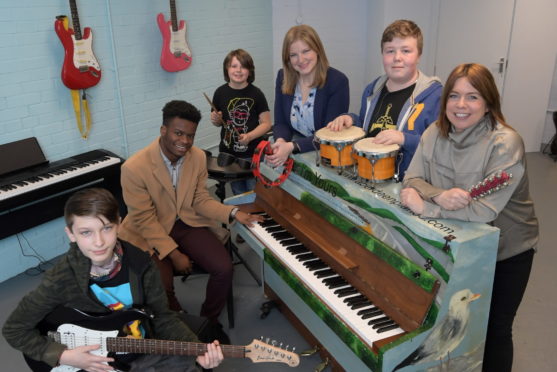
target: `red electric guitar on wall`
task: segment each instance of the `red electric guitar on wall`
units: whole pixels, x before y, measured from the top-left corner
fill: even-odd
[[[166,21],[163,14],[159,13],[157,17],[157,22],[162,35],[163,41],[160,63],[163,69],[170,72],[174,72],[186,69],[189,67],[192,61],[192,54],[186,40],[186,24],[184,20],[180,20],[179,26],[177,20],[175,0],[170,0],[171,19]]]
[[[82,37],[77,8],[75,0],[69,0],[70,5],[73,29],[68,26],[68,20],[66,16],[58,16],[55,22],[55,30],[63,45],[65,50],[65,54],[61,76],[63,82],[69,89],[76,90],[86,89],[95,85],[99,82],[101,75],[100,67],[98,62],[92,51],[92,35],[90,27],[86,27]]]

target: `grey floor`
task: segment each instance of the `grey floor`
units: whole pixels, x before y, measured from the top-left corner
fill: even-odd
[[[536,210],[541,229],[539,251],[535,258],[533,270],[526,294],[515,323],[514,331],[515,351],[513,372],[529,371],[546,372],[557,370],[556,336],[557,328],[557,302],[556,298],[557,278],[555,267],[557,260],[557,251],[552,243],[557,241],[557,198],[554,194],[557,190],[557,163],[547,156],[539,153],[528,153],[528,161],[531,193],[536,205]],[[244,345],[261,336],[296,347],[296,352],[311,348],[282,315],[274,309],[265,319],[260,319],[260,305],[266,301],[261,289],[241,264],[235,268],[234,286],[236,327],[227,330],[233,344]],[[23,294],[36,286],[41,277],[32,277],[22,274],[0,284],[0,325],[4,322]],[[191,292],[202,293],[206,282],[204,275],[188,278],[186,283],[176,282],[180,298],[190,298],[182,303],[191,314],[198,312],[202,296],[188,296]],[[294,370],[286,366],[278,364],[256,364],[247,359],[228,359],[215,371],[264,371],[273,372]],[[20,354],[8,346],[4,339],[0,337],[0,371],[23,371],[27,369]],[[320,358],[315,355],[302,358],[298,371],[312,371],[320,362]],[[239,246],[242,255],[252,267],[258,269],[258,260],[245,244]],[[224,314],[221,318],[226,329],[227,322]]]

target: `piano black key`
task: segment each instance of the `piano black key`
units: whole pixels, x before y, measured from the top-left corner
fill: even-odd
[[[379,309],[375,309],[374,311],[367,313],[361,316],[361,318],[365,320],[366,319],[373,318],[380,315],[383,315],[383,312]]]
[[[266,221],[260,222],[260,225],[264,228],[272,227],[277,226],[281,226],[274,221],[268,220],[264,220]]]
[[[311,253],[304,253],[306,254],[301,254],[297,256],[296,255],[296,259],[302,262],[317,258],[316,257],[315,254]]]
[[[385,332],[390,330],[395,329],[399,327],[399,325],[393,322],[395,324],[384,326],[376,330],[377,333],[380,333]]]
[[[345,288],[337,289],[334,293],[340,298],[352,295],[358,293],[358,290],[353,287],[349,287]]]
[[[346,304],[351,304],[358,301],[362,299],[365,299],[365,296],[361,295],[357,296],[355,296],[344,299],[343,302],[348,303]]]
[[[290,239],[289,239],[281,241],[279,243],[284,246],[288,248],[289,247],[293,246],[297,246],[301,244],[299,241],[294,238]],[[283,243],[284,241],[284,245]]]
[[[378,329],[386,326],[390,326],[396,324],[395,322],[389,319],[385,321],[376,323],[371,327],[374,329]]]
[[[343,279],[331,283],[327,285],[328,288],[333,289],[347,286],[349,284]]]
[[[326,278],[322,280],[323,283],[328,286],[337,283],[341,283],[346,281],[340,276],[338,274],[337,276]]]
[[[374,306],[374,307],[366,309],[361,310],[357,312],[357,316],[358,314],[359,316],[364,315],[375,310],[376,309],[378,308]]]
[[[302,253],[306,253],[310,251],[307,248],[301,244],[294,244],[296,245],[289,246],[285,249],[289,252],[294,255],[295,255]]]
[[[334,274],[336,274],[332,269],[329,269],[325,270],[319,271],[313,274],[318,278],[322,278],[330,276]]]
[[[300,242],[295,238],[289,238],[291,239],[286,239],[279,242],[279,244],[283,245],[284,246],[289,246],[294,244],[298,244]]]
[[[355,299],[355,296],[353,301],[348,301],[349,306],[353,306],[362,304],[366,304],[366,306],[370,306],[371,304],[368,299],[364,297],[363,299]]]
[[[260,222],[260,225],[265,228],[265,227],[274,226],[281,226],[275,221],[271,219]]]
[[[275,239],[279,241],[287,239],[293,238],[293,235],[286,231],[282,231],[284,232],[275,232],[271,234]]]
[[[317,260],[308,261],[304,262],[303,265],[304,266],[308,268],[309,270],[314,271],[318,269],[324,268],[328,266],[325,263],[319,259],[315,259]]]
[[[383,317],[382,317],[370,320],[368,323],[368,325],[373,325],[381,322],[391,320],[387,317],[385,316]]]
[[[363,302],[359,302],[352,305],[351,308],[353,310],[362,309],[360,308],[366,307],[371,305],[371,302],[367,301],[361,301]]]
[[[269,232],[270,233],[282,231],[286,231],[282,226],[278,225],[272,225],[274,226],[265,227],[265,230]]]

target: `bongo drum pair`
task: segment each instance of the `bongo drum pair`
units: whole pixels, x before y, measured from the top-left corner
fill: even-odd
[[[327,128],[322,128],[315,133],[316,141],[320,143],[320,155],[322,164],[340,170],[357,164],[358,175],[361,180],[377,183],[388,181],[394,177],[396,168],[395,161],[399,150],[399,146],[395,144],[391,145],[385,145],[373,143],[371,138],[364,138],[365,132],[361,128],[352,126],[340,131],[333,131]]]

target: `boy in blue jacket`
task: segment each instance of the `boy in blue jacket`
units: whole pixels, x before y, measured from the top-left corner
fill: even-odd
[[[407,20],[397,20],[387,27],[382,35],[381,46],[382,56],[385,75],[378,77],[367,86],[363,92],[359,116],[353,113],[340,115],[326,126],[336,131],[355,125],[364,129],[367,137],[374,137],[374,143],[388,145],[396,144],[400,146],[401,157],[398,161],[398,181],[402,180],[419,142],[421,135],[430,124],[437,120],[439,113],[440,98],[442,91],[442,85],[438,77],[428,77],[417,68],[423,47],[423,37],[420,29],[414,22]]]

